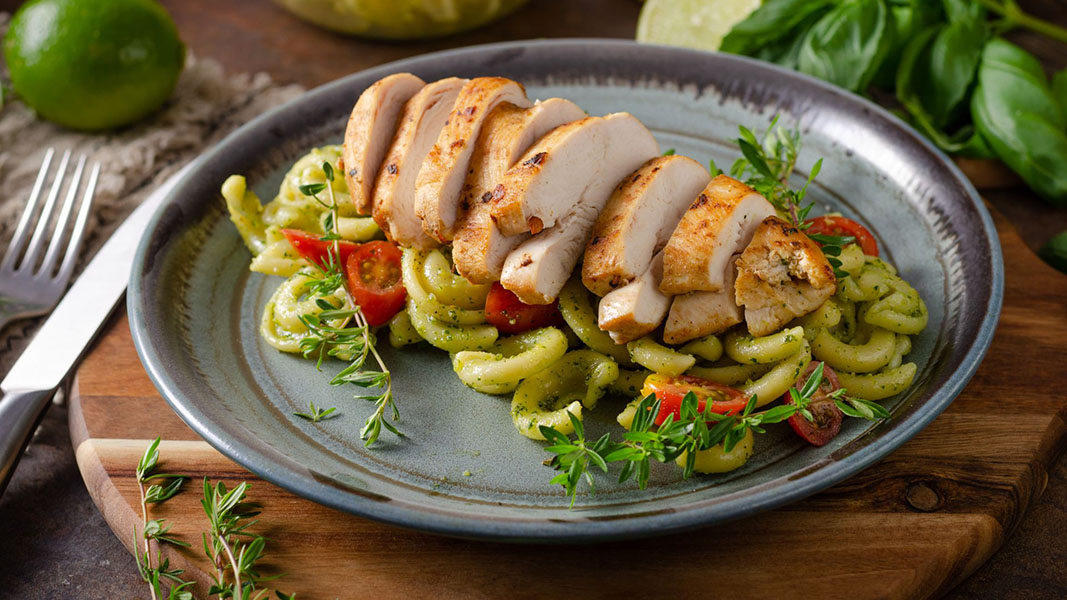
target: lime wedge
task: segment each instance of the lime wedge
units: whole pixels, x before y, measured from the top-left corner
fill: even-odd
[[[658,43],[714,51],[718,49],[723,39],[733,26],[743,20],[760,6],[760,0],[647,0],[641,11],[637,27],[636,41],[646,43]]]

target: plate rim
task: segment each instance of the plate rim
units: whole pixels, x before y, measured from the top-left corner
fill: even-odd
[[[528,542],[576,542],[601,541],[667,534],[748,516],[803,499],[864,470],[899,448],[902,444],[929,425],[957,397],[977,371],[991,344],[1003,303],[1004,283],[1003,255],[993,220],[972,183],[948,156],[895,115],[867,99],[813,77],[748,57],[618,39],[584,38],[557,38],[545,40],[521,40],[478,45],[424,54],[362,70],[324,84],[267,111],[228,134],[225,138],[202,153],[157,209],[139,242],[130,274],[126,306],[134,345],[147,374],[166,402],[187,425],[219,452],[264,480],[314,502],[362,517],[401,527],[457,537]],[[864,445],[844,459],[833,461],[771,490],[717,505],[713,514],[697,505],[688,510],[606,521],[589,520],[565,523],[565,530],[544,527],[544,520],[479,519],[420,507],[406,502],[400,505],[377,502],[350,492],[339,493],[337,488],[291,468],[282,468],[265,452],[252,445],[230,439],[191,402],[184,398],[180,386],[162,367],[162,357],[150,338],[150,326],[139,307],[147,297],[140,283],[161,220],[194,175],[216,156],[223,155],[244,136],[272,121],[279,113],[329,94],[352,79],[410,69],[424,62],[504,51],[593,45],[629,51],[640,47],[676,55],[685,60],[730,60],[780,73],[860,105],[904,132],[938,160],[960,182],[979,218],[990,251],[991,285],[988,302],[975,337],[956,371],[914,413],[879,437],[874,443]]]

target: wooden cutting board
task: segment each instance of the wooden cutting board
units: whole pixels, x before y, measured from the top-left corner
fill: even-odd
[[[183,493],[152,511],[168,521],[193,550],[165,550],[172,561],[198,580],[202,597],[209,577],[199,538],[207,523],[199,505],[201,478],[252,482],[251,497],[265,507],[257,530],[272,539],[266,552],[275,571],[287,573],[277,586],[303,599],[369,597],[655,596],[659,597],[728,596],[736,598],[884,598],[937,596],[952,588],[993,554],[1044,490],[1049,466],[1067,445],[1067,279],[1038,260],[1001,216],[995,216],[1005,256],[1006,282],[1003,314],[989,355],[964,393],[930,426],[882,462],[839,485],[799,503],[733,523],[664,538],[588,546],[525,546],[457,540],[395,528],[325,508],[257,479],[201,441],[166,405],[145,374],[133,347],[125,314],[116,317],[77,373],[69,421],[81,472],[95,502],[118,537],[129,547],[141,518],[133,469],[150,440],[161,435],[162,470],[193,475],[194,481]]]

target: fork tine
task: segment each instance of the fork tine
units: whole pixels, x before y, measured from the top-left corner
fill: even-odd
[[[76,222],[72,231],[70,241],[56,280],[65,282],[69,280],[73,271],[81,244],[93,199],[100,169],[99,163],[94,163],[83,197]]]
[[[87,157],[83,154],[78,161],[73,178],[69,185],[66,197],[57,220],[48,248],[37,275],[43,277],[50,278],[52,274],[70,219],[73,208],[76,201],[84,166]]]
[[[34,213],[54,155],[54,148],[49,148],[46,153],[26,206],[24,209],[0,266],[0,271],[7,271],[12,269],[26,240],[26,230]]]
[[[57,199],[61,190],[70,156],[70,151],[66,150],[62,158],[57,173],[34,232],[26,249],[24,258],[19,265],[18,269],[28,269],[32,273],[39,254],[43,246],[43,241],[49,229],[51,217]]]

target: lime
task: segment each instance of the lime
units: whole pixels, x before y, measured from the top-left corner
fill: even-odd
[[[743,20],[760,6],[760,0],[647,0],[640,14],[635,40],[646,43],[658,43],[714,51],[718,49],[723,39],[733,26]]]
[[[164,9],[152,0],[33,0],[22,6],[12,19],[2,46],[13,88],[23,101],[44,118],[74,129],[101,130],[131,123],[158,109],[172,92],[184,63],[185,51],[173,22]]]

